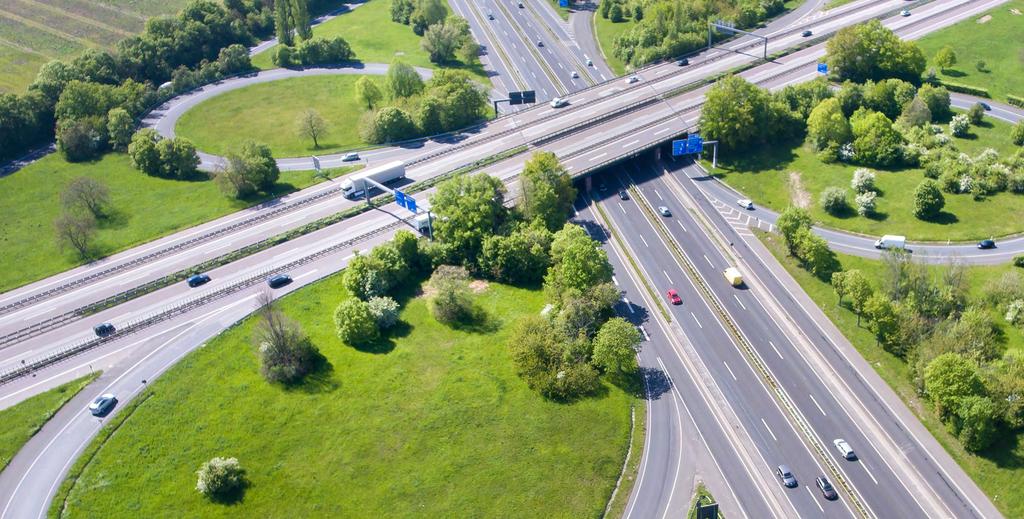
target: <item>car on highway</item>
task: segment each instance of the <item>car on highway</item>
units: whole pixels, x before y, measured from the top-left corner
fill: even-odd
[[[674,305],[681,305],[682,303],[681,297],[680,297],[675,289],[669,289],[666,293],[669,302]]]
[[[676,64],[681,67],[689,65],[689,63],[688,58],[682,58],[678,60],[677,60]]]
[[[787,465],[779,465],[776,470],[776,475],[786,487],[792,488],[797,486],[797,480],[790,469]]]
[[[625,190],[619,190],[618,194],[621,201],[622,200],[627,200],[629,199],[628,192]]]
[[[588,67],[592,67],[593,65],[593,63],[591,59],[587,58],[586,60],[586,64]]]
[[[93,416],[101,416],[109,412],[117,402],[116,396],[111,393],[107,393],[101,395],[96,398],[89,404],[88,409]]]
[[[984,102],[978,102],[977,104],[981,105],[984,110],[987,111],[991,111],[991,106]]]
[[[551,108],[559,108],[567,106],[569,103],[569,99],[556,97],[550,103]]]
[[[487,14],[488,20],[493,20],[495,19],[493,13],[488,12],[490,13]]]
[[[825,476],[821,476],[816,478],[816,484],[821,491],[825,499],[830,500],[834,500],[838,499],[838,495],[828,480]]]
[[[114,333],[117,329],[110,323],[102,323],[93,327],[95,335],[99,337],[105,337],[110,335]]]
[[[628,77],[627,77],[625,81],[626,84],[631,84],[636,83],[640,81],[640,78],[636,75],[632,75]]]
[[[279,288],[291,283],[293,278],[285,274],[279,274],[270,277],[267,281],[268,286],[273,289]]]
[[[809,37],[813,35],[812,31],[810,30],[806,30],[802,32],[802,37]]]
[[[360,158],[359,154],[354,152],[349,152],[351,153],[346,153],[343,155],[341,160],[345,162],[352,161],[356,161],[360,160]]]
[[[544,44],[542,40],[537,40],[537,43],[536,43],[538,47],[544,47]]]
[[[524,2],[518,2],[518,6],[519,8],[523,8],[525,7],[523,3]]]
[[[670,210],[665,206],[658,206],[658,211],[662,216],[666,217],[670,217],[672,214]]]
[[[750,210],[754,210],[754,205],[752,201],[748,199],[740,199],[736,202],[738,206],[744,209]]]
[[[848,460],[856,460],[856,454],[847,442],[844,439],[840,438],[834,440],[833,443],[837,449],[844,458]]]
[[[211,279],[209,275],[205,274],[198,274],[192,276],[187,279],[187,285],[192,288],[200,286],[210,281]]]
[[[905,9],[901,11],[901,16],[905,17],[909,17],[911,14],[910,10],[909,9]]]
[[[994,240],[990,239],[986,239],[981,241],[977,245],[977,249],[992,249],[996,247]]]
[[[575,79],[580,77],[577,71],[572,71],[571,74],[571,78]]]

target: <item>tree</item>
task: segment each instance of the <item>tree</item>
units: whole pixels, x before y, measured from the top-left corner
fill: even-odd
[[[197,472],[198,478],[196,488],[199,492],[210,499],[217,500],[226,498],[245,487],[245,472],[236,458],[215,457],[203,464]]]
[[[352,346],[364,346],[379,339],[379,330],[377,322],[370,310],[368,303],[355,298],[349,298],[340,303],[334,312],[334,321],[337,335],[343,342]]]
[[[367,302],[368,310],[375,321],[379,329],[385,329],[390,328],[396,324],[398,320],[399,310],[399,305],[392,297],[376,297],[370,298]]]
[[[943,353],[930,361],[924,371],[924,379],[925,389],[940,415],[944,417],[951,415],[959,409],[961,401],[967,397],[982,395],[983,385],[975,363],[956,353]]]
[[[528,226],[521,226],[507,235],[494,235],[487,237],[484,241],[479,261],[481,270],[492,278],[506,283],[532,285],[540,283],[550,263],[549,251],[553,235],[541,221],[537,220]]]
[[[238,149],[229,153],[226,157],[227,164],[219,167],[215,177],[224,193],[237,198],[244,198],[257,192],[270,190],[279,178],[280,172],[268,146],[250,140],[246,142]]]
[[[544,286],[552,301],[559,301],[567,291],[583,292],[597,285],[611,281],[612,269],[606,253],[599,243],[593,240],[582,227],[574,224],[568,224],[554,234],[551,249],[552,264],[545,277]]]
[[[916,96],[911,102],[905,105],[898,121],[903,127],[919,127],[932,122],[932,114],[926,103],[922,100],[920,96]]]
[[[292,384],[297,382],[314,370],[319,357],[319,352],[302,329],[299,324],[285,316],[273,303],[273,298],[269,292],[262,292],[257,298],[258,312],[258,321],[253,333],[253,341],[259,353],[261,364],[260,370],[263,377],[269,382],[275,383]]]
[[[614,2],[611,6],[609,10],[609,14],[608,18],[611,22],[615,23],[624,22],[624,16],[622,6],[618,2]]]
[[[61,203],[65,212],[86,211],[95,218],[102,218],[110,202],[110,193],[105,184],[88,177],[75,177],[65,188],[61,195]]]
[[[403,109],[393,106],[386,106],[377,112],[374,123],[379,141],[376,143],[383,143],[396,142],[412,138],[417,135],[417,128],[411,116]]]
[[[218,55],[217,61],[220,65],[222,73],[226,75],[231,75],[250,70],[253,68],[251,62],[248,49],[246,46],[236,43],[221,49]]]
[[[415,8],[414,0],[393,0],[390,9],[391,17],[392,21],[406,25],[410,24],[410,18]]]
[[[357,101],[361,104],[365,104],[367,109],[371,109],[383,99],[383,95],[375,81],[368,76],[363,75],[355,83],[355,90]]]
[[[949,124],[949,129],[952,136],[959,137],[964,137],[969,133],[970,123],[969,117],[965,114],[958,114],[952,118]]]
[[[417,114],[417,123],[422,134],[427,135],[436,135],[444,132],[446,128],[443,119],[446,108],[441,100],[434,96],[429,95],[421,99],[420,105]]]
[[[424,33],[421,42],[421,47],[428,53],[430,61],[434,63],[447,63],[454,60],[456,51],[461,47],[468,33],[462,32],[460,24],[455,21],[457,17],[450,17],[442,22],[429,26]]]
[[[888,351],[899,331],[899,325],[898,316],[895,308],[890,300],[882,294],[875,293],[864,303],[864,312],[867,316],[870,324],[871,331],[875,334],[877,343],[884,345]]]
[[[876,203],[877,193],[873,191],[869,191],[855,195],[855,201],[857,213],[861,216],[868,216],[873,214],[876,209]]]
[[[505,187],[501,180],[485,174],[459,176],[441,183],[430,199],[432,210],[437,216],[434,226],[434,234],[437,239],[451,247],[456,257],[470,264],[474,263],[486,237],[492,235],[505,220],[506,212],[504,205]]]
[[[851,297],[851,308],[858,316],[858,325],[859,327],[861,318],[866,312],[868,303],[874,292],[867,277],[861,271],[856,269],[846,271],[845,282],[846,293]]]
[[[998,406],[990,399],[982,396],[968,396],[961,399],[954,421],[954,427],[964,449],[970,452],[978,452],[990,446],[998,436],[998,430],[996,424],[999,414]]]
[[[106,146],[105,125],[101,118],[89,117],[78,120],[63,120],[58,123],[56,134],[57,146],[68,162],[76,162],[88,160],[96,157]]]
[[[571,353],[585,349],[587,341],[578,339],[573,341],[560,342],[558,334],[552,329],[551,322],[540,316],[528,316],[516,323],[508,343],[512,358],[519,374],[531,389],[537,391],[547,398],[559,401],[570,401],[594,392],[600,387],[598,374],[585,359]]]
[[[308,109],[300,114],[296,122],[296,133],[301,137],[312,139],[314,145],[314,149],[319,149],[319,139],[327,133],[328,129],[327,123],[316,110]]]
[[[396,58],[392,62],[389,67],[385,79],[385,83],[391,97],[395,99],[409,97],[422,91],[424,86],[421,78],[414,68],[406,63]]]
[[[945,201],[938,184],[935,180],[926,178],[917,187],[914,192],[914,216],[920,219],[925,220],[933,218],[939,214],[943,208]]]
[[[939,49],[933,58],[933,62],[943,71],[953,66],[957,63],[957,56],[954,50],[951,46],[947,45]]]
[[[975,102],[971,107],[968,112],[968,119],[971,125],[977,125],[981,124],[984,118],[985,114],[985,107],[979,102]]]
[[[107,116],[107,131],[111,147],[118,151],[126,151],[133,135],[135,121],[125,109],[118,107],[110,110]]]
[[[1019,146],[1024,145],[1024,120],[1022,120],[1017,122],[1013,127],[1011,131],[1011,139],[1013,143]]]
[[[157,149],[156,145],[160,138],[159,134],[152,128],[145,128],[138,131],[134,134],[128,147],[128,154],[133,167],[149,175],[159,175],[161,170],[160,152]]]
[[[357,253],[345,268],[342,278],[343,285],[350,294],[361,300],[367,301],[372,298],[384,295],[391,287],[384,273],[384,268],[377,259],[367,255]]]
[[[847,280],[848,276],[848,272],[844,271],[833,272],[831,276],[830,283],[834,290],[838,298],[838,305],[842,307],[843,297],[848,294]]]
[[[851,188],[858,193],[865,193],[875,190],[875,185],[876,175],[872,170],[865,168],[859,168],[854,171],[851,182]]]
[[[840,187],[830,186],[824,190],[820,196],[820,203],[823,210],[830,214],[835,215],[841,214],[847,211],[849,207],[848,201],[846,197],[846,191]]]
[[[857,161],[867,165],[890,166],[897,164],[902,158],[903,136],[894,128],[890,119],[881,113],[868,110],[861,108],[851,118],[851,124],[854,138],[853,147]]]
[[[155,144],[161,166],[161,176],[166,178],[187,179],[195,173],[200,162],[195,146],[189,140],[182,137],[175,137],[171,139],[162,139]]]
[[[614,370],[620,372],[630,373],[637,369],[637,361],[636,356],[640,348],[641,336],[636,327],[624,319],[617,317],[604,322],[594,339],[593,344],[592,363],[608,371]]]
[[[861,82],[886,78],[897,78],[912,82],[919,82],[926,65],[925,57],[914,42],[904,42],[878,20],[872,20],[864,24],[842,28],[826,44],[826,58],[830,68],[840,79]]]
[[[435,72],[429,84],[429,90],[427,97],[435,98],[440,102],[442,130],[449,131],[464,127],[477,122],[485,116],[490,105],[487,92],[474,81],[463,71],[448,70],[442,69]]]
[[[417,6],[410,18],[414,33],[419,36],[423,36],[427,28],[443,21],[448,15],[447,9],[443,0],[418,0]]]
[[[808,136],[817,151],[824,150],[830,148],[836,149],[852,140],[852,130],[848,121],[842,110],[839,99],[830,98],[822,101],[811,111],[807,121]]]
[[[794,206],[788,206],[777,218],[776,224],[790,253],[794,253],[797,245],[796,238],[798,232],[802,229],[811,229],[812,221],[809,212],[805,209]]]
[[[319,65],[333,65],[342,63],[352,58],[354,54],[349,44],[343,37],[336,36],[328,38],[309,39],[299,44],[294,54],[294,58],[304,66]]]
[[[550,231],[556,231],[563,226],[576,197],[576,190],[573,186],[571,177],[552,152],[535,152],[531,159],[527,161],[520,176],[522,187],[521,209],[527,220],[541,219]]]
[[[927,84],[921,86],[918,90],[917,96],[926,104],[931,114],[931,121],[945,121],[951,114],[951,101],[949,91],[944,87]]]
[[[809,272],[823,280],[830,280],[832,272],[838,269],[838,261],[825,240],[808,229],[802,229],[796,236],[797,244],[796,255]]]
[[[474,318],[474,305],[469,286],[469,275],[465,268],[445,265],[436,268],[428,282],[432,294],[428,298],[428,305],[432,314],[438,322],[449,325],[460,323],[465,323]]]
[[[764,137],[764,128],[769,126],[769,97],[766,92],[738,76],[730,75],[717,82],[708,90],[701,110],[700,127],[706,139],[717,139],[723,147],[738,148],[758,142]]]
[[[596,334],[600,325],[613,314],[613,307],[621,298],[622,293],[609,282],[596,285],[585,290],[580,290],[571,288],[558,295],[559,299],[553,301],[557,310],[553,320],[556,329],[566,340],[574,340],[582,337],[588,340]],[[590,356],[588,350],[585,356]]]
[[[96,219],[91,213],[78,211],[64,212],[55,220],[55,231],[58,242],[62,248],[69,246],[78,252],[79,256],[84,259],[89,256],[91,245],[96,232]]]

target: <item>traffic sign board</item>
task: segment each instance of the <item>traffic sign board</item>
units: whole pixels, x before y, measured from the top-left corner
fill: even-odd
[[[523,104],[529,104],[536,103],[536,98],[535,91],[531,90],[521,92],[523,99]]]
[[[415,199],[411,197],[407,197],[406,199],[406,203],[405,207],[409,210],[415,214],[417,211],[417,206],[416,201]]]
[[[687,152],[687,140],[674,140],[672,143],[672,156],[678,156],[685,155]]]
[[[510,105],[516,105],[523,104],[523,93],[519,91],[509,91],[509,101]]]
[[[407,201],[412,199],[407,199],[406,195],[402,191],[394,190],[394,197],[397,204],[402,207],[407,207]]]
[[[823,74],[828,74],[828,67],[827,63],[818,63],[817,66],[817,72]]]
[[[314,165],[315,169],[318,173],[321,172],[321,164],[319,158],[315,156],[312,156],[312,161]]]
[[[703,150],[703,142],[702,138],[698,135],[690,135],[686,142],[687,154],[701,153]]]

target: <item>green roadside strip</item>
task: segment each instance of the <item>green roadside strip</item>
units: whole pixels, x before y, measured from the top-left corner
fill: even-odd
[[[595,202],[594,205],[598,212],[607,232],[615,241],[624,255],[646,291],[654,302],[666,322],[671,322],[671,317],[668,311],[664,308],[656,291],[652,288],[643,272],[624,243],[615,231],[612,230],[611,220],[600,205]]]
[[[687,519],[697,519],[697,505],[707,505],[716,502],[713,496],[702,481],[700,482],[697,487],[688,512]],[[719,519],[724,519],[725,515],[719,511],[718,516]]]
[[[640,463],[643,457],[643,452],[647,430],[647,406],[643,399],[638,398],[631,404],[632,427],[630,433],[630,444],[626,459],[616,488],[611,497],[603,517],[610,518],[620,518],[624,516],[626,507],[637,479]]]
[[[144,394],[139,395],[120,412],[116,415],[102,427],[96,437],[89,444],[85,451],[81,453],[53,497],[47,514],[48,518],[58,518],[62,517],[71,491],[78,479],[92,460],[109,439],[134,413],[138,408],[155,394],[147,389]]]

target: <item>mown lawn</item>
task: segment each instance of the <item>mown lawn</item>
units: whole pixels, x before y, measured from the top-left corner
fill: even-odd
[[[94,372],[27,399],[13,406],[0,410],[0,469],[2,471],[25,443],[40,430],[43,426],[59,409],[101,373]]]
[[[355,54],[355,59],[364,63],[389,63],[397,57],[414,66],[433,68],[437,66],[430,62],[428,55],[420,45],[421,38],[414,33],[411,27],[392,21],[390,17],[390,2],[386,0],[368,0],[365,4],[314,27],[313,38],[341,36],[348,42]],[[448,68],[458,68],[470,72],[476,79],[489,87],[491,83],[479,62],[469,66],[457,63]],[[253,57],[253,65],[262,69],[270,69],[275,68],[271,60],[272,48]]]
[[[365,107],[355,100],[354,85],[360,75],[333,75],[300,77],[258,84],[227,92],[203,102],[185,113],[176,126],[176,134],[189,138],[203,151],[221,155],[238,148],[247,140],[252,139],[269,145],[275,157],[293,157],[321,153],[328,153],[366,146],[359,137],[358,124]],[[314,148],[312,140],[299,136],[296,129],[297,119],[308,109],[316,110],[327,123],[328,133],[320,139],[320,149]],[[373,77],[379,83],[381,77]]]
[[[1024,97],[1024,86],[1021,82],[1024,73],[1024,0],[1012,0],[985,13],[939,31],[931,33],[917,41],[929,61],[929,67],[934,67],[941,80],[987,88],[994,99],[1005,101],[1007,93]],[[949,69],[942,70],[932,62],[935,53],[945,45],[951,46],[957,54],[957,63]],[[978,71],[975,65],[978,60],[984,60],[987,66],[984,72]],[[978,23],[987,17],[992,17],[984,23]]]
[[[71,180],[80,176],[96,179],[106,184],[111,194],[112,212],[100,222],[93,249],[94,257],[106,256],[127,248],[244,208],[266,199],[234,200],[223,195],[213,181],[204,176],[192,181],[170,180],[147,176],[132,167],[126,154],[112,153],[97,161],[86,163],[67,163],[56,152],[10,175],[0,178],[0,234],[0,247],[3,251],[3,267],[0,271],[0,291],[5,291],[82,264],[76,252],[61,250],[54,235],[53,222],[61,213],[60,194]],[[318,182],[311,171],[283,172],[273,196],[277,196]],[[351,169],[342,168],[328,172],[334,177]]]
[[[635,25],[631,18],[627,18],[624,22],[614,23],[609,20],[602,17],[598,11],[593,16],[594,29],[598,42],[600,48],[608,65],[616,75],[621,75],[625,74],[626,66],[624,62],[614,55],[614,42],[617,37],[628,30]]]
[[[38,70],[48,59],[44,55],[28,52],[0,43],[0,67],[4,72],[0,77],[0,93],[19,93],[24,92],[34,79]]]
[[[151,386],[153,396],[140,405],[100,449],[70,492],[67,517],[497,517],[600,517],[621,468],[628,444],[630,396],[610,385],[602,395],[567,405],[548,402],[529,390],[516,375],[505,343],[510,327],[520,316],[541,311],[542,293],[492,284],[478,299],[489,319],[482,331],[455,331],[434,322],[421,297],[408,301],[396,332],[385,345],[366,352],[341,344],[335,335],[331,313],[345,295],[338,275],[288,296],[280,305],[287,315],[300,322],[329,365],[302,385],[289,389],[262,380],[250,338],[253,320],[245,321],[185,358]],[[214,456],[237,456],[251,482],[240,501],[230,505],[212,504],[195,491],[197,467]]]
[[[719,156],[719,168],[713,171],[727,183],[761,205],[780,211],[792,203],[797,196],[790,179],[798,175],[803,191],[810,195],[809,209],[814,219],[829,227],[877,236],[885,234],[905,235],[912,240],[941,241],[964,241],[1009,235],[1024,231],[1024,220],[1007,216],[1024,212],[1024,196],[1003,192],[982,201],[975,201],[971,195],[944,194],[946,202],[943,215],[936,221],[923,221],[913,217],[913,191],[924,178],[922,169],[887,171],[875,169],[881,194],[877,201],[877,214],[872,217],[860,217],[854,212],[840,217],[832,216],[821,209],[818,201],[820,193],[827,187],[837,186],[848,190],[848,200],[853,205],[853,195],[849,188],[855,166],[838,163],[826,164],[821,162],[809,146],[793,144]],[[972,127],[968,139],[953,139],[959,150],[974,155],[989,146],[1005,157],[1017,149],[1008,138],[1010,125],[990,118],[980,126]]]
[[[788,255],[779,235],[758,232],[759,236],[786,269],[879,374],[901,397],[949,453],[990,498],[1006,517],[1024,517],[1024,491],[1018,483],[1024,476],[1024,433],[1009,437],[979,455],[967,453],[934,414],[927,403],[919,399],[909,377],[909,369],[906,363],[877,346],[873,334],[865,327],[857,326],[857,316],[849,309],[837,305],[837,299],[831,286],[799,267],[795,259]],[[986,282],[1015,267],[1009,265],[969,267],[967,273],[972,297],[979,297]],[[864,272],[878,286],[878,280],[882,275],[883,265],[881,261],[838,254],[844,269],[856,268]],[[1000,315],[995,318],[1006,335],[1007,351],[1024,349],[1024,337],[1019,329],[1006,326]]]

